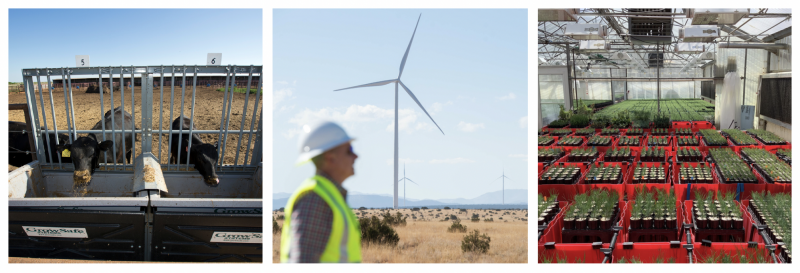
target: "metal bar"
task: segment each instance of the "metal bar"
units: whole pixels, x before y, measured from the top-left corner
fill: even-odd
[[[198,74],[223,74],[227,72],[229,67],[212,65],[213,66],[198,65]],[[70,69],[72,75],[96,75],[96,67],[69,67],[64,69]],[[153,66],[134,66],[135,70],[134,73],[156,73],[158,69],[159,65],[155,65]],[[27,68],[22,70],[25,75],[34,75],[37,68]],[[263,70],[263,66],[256,66],[255,72],[259,73]],[[109,73],[120,73],[120,67],[114,69]],[[57,72],[53,75],[62,75]]]
[[[135,169],[135,160],[132,160],[136,157],[135,142],[135,119],[135,83],[134,72],[135,70],[133,66],[131,66],[131,80],[130,84],[131,94],[131,114],[132,118],[131,125],[131,138],[132,142],[131,146],[132,152],[131,150],[131,163]],[[125,141],[123,138],[123,142]],[[124,133],[123,136],[124,139]]]
[[[50,139],[45,110],[43,96],[43,91],[41,83],[40,72],[41,71],[37,70],[37,75],[36,77],[38,85],[39,91],[39,96],[42,108],[42,116],[44,125],[45,139],[46,141],[44,145],[43,145],[47,152],[47,157],[49,163],[53,163],[52,156],[52,151],[49,151],[49,147]],[[38,112],[38,108],[34,110]],[[31,132],[32,134],[35,132]],[[57,134],[55,137],[57,138]],[[35,101],[35,96],[34,99]]]
[[[123,114],[121,123],[122,131],[122,141],[121,139],[122,145],[122,160],[123,170],[128,164],[126,154],[127,154],[127,150],[125,138],[125,119]],[[124,86],[124,71],[121,65],[120,68],[120,79],[121,103],[122,111],[125,111],[125,104],[124,99],[125,101]],[[112,117],[116,114],[112,112]],[[116,137],[115,140],[116,142]]]
[[[159,110],[160,114],[159,127],[159,153],[158,155],[160,164],[163,164],[161,158],[162,154],[163,130],[163,100],[164,102],[163,93],[164,69],[163,64],[160,68],[161,75],[159,80],[160,84],[160,105]],[[167,160],[169,160],[168,157]]]
[[[153,124],[152,126],[153,112],[153,76],[149,73],[141,74],[142,78],[142,82],[140,86],[141,102],[141,118],[142,144],[142,154],[148,153],[152,154],[152,133]]]
[[[23,76],[24,82],[24,87],[28,90],[25,90],[27,105],[26,104],[25,122],[29,131],[28,135],[29,147],[37,151],[31,153],[33,160],[44,159],[43,149],[39,147],[39,137],[37,132],[39,131],[38,120],[38,115],[36,108],[35,93],[33,83],[32,76]]]
[[[251,116],[251,122],[250,129],[251,133],[248,134],[248,138],[247,149],[250,149],[253,136],[252,132],[255,124],[256,117],[258,110],[258,105],[260,97],[261,90],[262,78],[263,74],[259,74],[259,77],[256,89],[257,92],[254,104],[253,114]],[[243,165],[247,164],[249,158],[247,157],[252,153],[245,153],[245,157]],[[255,158],[255,150],[256,149],[252,150],[253,158]],[[248,82],[248,86],[251,84]]]
[[[102,86],[102,68],[98,68],[98,72],[99,76],[98,79],[100,99],[101,110],[100,114],[101,120],[101,125],[103,133],[102,134],[102,141],[106,141],[105,125],[104,112],[105,114],[104,107],[104,100]],[[103,151],[104,157],[104,159],[102,163],[107,163],[108,151]]]
[[[244,128],[246,114],[249,100],[250,86],[252,79],[252,64],[250,67],[250,71],[248,75],[247,85],[245,98],[245,102],[243,108],[238,139],[237,141],[235,157],[234,161],[234,165],[238,165],[238,161],[239,153],[242,141],[242,136]],[[245,150],[245,154],[249,150],[249,146]],[[241,165],[245,165],[244,163]]]
[[[173,118],[174,104],[175,104],[174,99],[174,85],[175,69],[174,65],[172,65],[171,80],[170,79],[171,89],[170,110],[170,116],[169,123],[172,124],[173,121],[172,116]],[[169,164],[171,159],[172,130],[173,130],[171,125],[170,125],[169,129],[168,142],[167,146],[169,147],[168,149],[168,153],[167,158]],[[166,170],[170,170],[169,166]]]
[[[221,152],[220,147],[222,143],[223,139],[223,133],[222,133],[225,129],[223,126],[225,118],[227,97],[228,97],[228,91],[230,79],[230,67],[227,67],[228,71],[226,74],[225,87],[224,86],[225,92],[223,100],[223,106],[220,124],[220,128],[219,133],[217,144],[216,144],[218,153],[219,152]],[[219,160],[218,164],[221,168],[222,164],[222,160]],[[222,157],[222,153],[218,158]]]
[[[54,89],[52,85],[51,78],[50,79],[51,70],[47,69],[46,68],[49,92],[51,111],[51,112],[53,119],[55,135],[56,135],[55,140],[56,145],[60,145],[58,135],[57,122],[55,114],[53,95]],[[58,155],[56,157],[60,165],[62,162],[61,157],[62,156]]]
[[[69,83],[69,104],[70,102],[69,112],[71,116],[72,124],[72,128],[73,134],[75,139],[77,139],[77,133],[74,132],[77,128],[77,127],[74,115],[74,102],[72,94],[73,93],[71,81],[71,74],[72,73],[68,72],[67,77],[67,79]]]
[[[570,46],[568,43],[566,46],[567,68],[567,75],[568,89],[568,93],[569,95],[567,99],[569,99],[569,109],[572,109],[572,94],[573,90],[572,85],[572,81],[573,79],[571,73],[572,67],[575,64],[571,62],[570,53]]]
[[[745,105],[746,103],[746,86],[747,80],[746,76],[747,70],[747,64],[748,50],[749,49],[745,48],[745,52],[744,69],[743,75],[744,79],[744,83],[742,84],[742,88],[743,96],[742,105]],[[740,121],[741,123],[741,119],[740,117]]]
[[[231,78],[233,83],[233,87],[230,94],[228,102],[227,113],[225,121],[224,129],[225,131],[222,143],[222,155],[220,158],[220,163],[224,162],[227,138],[230,119],[231,110],[232,106],[232,100],[236,87],[235,81],[236,75],[236,67],[237,66],[233,65],[233,72]],[[234,162],[234,166],[235,164],[237,162]]]
[[[115,107],[114,106],[115,102],[114,99],[113,80],[112,67],[109,66],[109,89],[111,97],[110,99],[111,103],[111,109],[112,115],[111,113],[112,129],[112,140],[116,141],[116,125],[114,119],[114,111]],[[112,145],[112,154],[113,152],[112,160],[114,164],[113,170],[117,171],[119,167],[118,166],[116,148],[116,142],[115,145]]]
[[[195,101],[196,93],[197,73],[197,69],[195,66],[194,71],[193,81],[192,96],[191,110],[190,119],[190,124],[188,140],[189,144],[188,143],[187,154],[187,168],[188,170],[188,165],[190,161],[191,155],[192,138],[194,126],[193,124],[194,120]]]
[[[258,165],[262,160],[262,140],[261,136],[262,136],[263,114],[263,111],[259,113],[259,117],[258,128],[256,136],[256,141],[254,145],[253,153],[253,157],[251,160],[251,165]]]
[[[62,74],[61,73],[62,79],[62,90],[64,93],[64,99],[65,107],[68,129],[68,134],[70,142],[70,143],[74,143],[75,139],[73,138],[73,134],[71,133],[72,129],[72,125],[70,119],[69,112],[69,108],[67,100],[66,85],[66,80],[64,70],[64,68],[61,68]]]
[[[184,64],[182,73],[181,92],[181,108],[180,112],[179,117],[181,120],[179,127],[179,131],[178,142],[179,143],[178,147],[182,146],[183,121],[184,106],[185,96],[185,86],[186,80],[185,82],[186,72],[186,67]],[[180,165],[181,153],[179,150],[176,155],[177,157],[178,170],[180,170]],[[187,160],[187,166],[188,164],[188,158]],[[188,147],[187,145],[187,149],[188,151]],[[188,171],[188,166],[187,169]]]

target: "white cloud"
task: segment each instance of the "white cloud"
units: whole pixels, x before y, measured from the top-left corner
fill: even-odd
[[[509,93],[508,95],[500,97],[497,98],[500,100],[514,100],[516,97],[514,93]]]
[[[473,124],[462,121],[458,124],[459,131],[460,130],[461,130],[465,132],[473,132],[477,130],[478,129],[484,129],[485,127],[483,123]]]
[[[289,83],[286,81],[276,81],[277,84],[281,84],[286,85]]]
[[[436,102],[432,104],[430,113],[431,115],[435,115],[437,112],[441,112],[443,110],[444,106],[452,105],[454,103],[451,101],[447,101],[446,103],[442,103]]]
[[[519,122],[520,128],[526,128],[528,123],[528,117],[526,116],[524,116],[520,118]]]
[[[475,161],[469,159],[458,157],[458,158],[438,159],[430,160],[429,163],[432,164],[451,164],[470,163],[474,163]]]
[[[345,109],[339,108],[324,108],[316,110],[305,109],[293,117],[289,119],[289,123],[297,125],[298,128],[304,125],[314,123],[323,120],[331,120],[339,123],[347,129],[351,129],[358,124],[373,122],[389,122],[386,128],[387,131],[393,132],[394,128],[394,109],[385,109],[372,105],[352,105]],[[414,109],[398,109],[399,131],[410,133],[417,130],[429,130],[433,128],[432,124],[419,120],[425,116],[420,117]]]
[[[296,106],[297,105],[285,106],[285,105],[280,108],[280,112],[288,111],[289,110],[293,110]]]
[[[409,164],[423,163],[425,162],[424,160],[420,160],[407,158],[398,158],[398,165]],[[387,164],[388,165],[393,165],[393,158],[390,158],[386,160]]]
[[[277,109],[276,106],[282,101],[294,98],[293,93],[293,89],[291,88],[284,88],[286,89],[281,89],[273,91],[273,109]]]
[[[528,161],[528,157],[527,154],[509,154],[509,157],[516,158],[520,158],[525,161]]]
[[[292,139],[296,136],[300,134],[301,130],[296,128],[292,128],[294,129],[290,129],[285,132],[282,133],[283,136],[288,139]]]

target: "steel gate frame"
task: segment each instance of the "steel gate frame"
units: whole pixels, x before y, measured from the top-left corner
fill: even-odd
[[[152,129],[153,91],[153,74],[160,73],[161,79],[165,79],[165,73],[169,73],[171,78],[170,90],[171,96],[171,116],[174,109],[175,77],[179,76],[181,80],[181,115],[184,109],[187,73],[192,73],[193,83],[192,89],[191,124],[193,128],[197,74],[226,74],[226,80],[221,119],[220,130],[201,130],[189,129],[189,138],[194,134],[218,134],[218,141],[222,142],[218,148],[219,160],[216,169],[217,173],[255,171],[262,158],[263,110],[259,113],[258,101],[263,90],[263,66],[243,66],[229,65],[225,66],[183,65],[156,65],[158,66],[100,67],[42,68],[22,69],[28,111],[27,115],[31,117],[37,158],[45,158],[45,140],[49,143],[50,139],[49,132],[55,132],[56,136],[59,132],[55,116],[54,102],[51,88],[50,97],[50,105],[54,128],[48,128],[46,113],[42,108],[43,129],[39,124],[39,109],[37,105],[34,78],[38,84],[39,101],[44,109],[44,105],[41,77],[46,76],[47,81],[46,86],[52,86],[51,76],[61,76],[63,82],[68,84],[69,93],[64,87],[64,100],[67,117],[67,130],[71,142],[77,138],[77,134],[92,133],[101,134],[104,142],[107,132],[103,121],[101,130],[79,130],[75,129],[74,104],[72,98],[72,76],[97,76],[101,105],[101,122],[105,113],[103,101],[103,75],[108,74],[108,79],[113,79],[114,75],[119,75],[120,83],[121,107],[125,107],[125,74],[130,74],[129,80],[134,83],[134,74],[140,74],[142,79],[140,91],[141,99],[142,129],[135,130],[135,110],[131,113],[134,123],[126,131],[127,123],[119,131],[113,124],[114,115],[111,115],[112,121],[111,135],[124,134],[129,130],[134,136],[138,134],[142,136],[142,156],[152,155],[152,142],[153,134],[159,135],[159,156],[161,156],[163,135],[168,134],[168,143],[171,143],[172,127],[167,132],[163,128],[163,110],[160,116],[159,128],[157,132]],[[241,147],[243,134],[249,135],[247,148],[255,137],[254,149],[244,154],[244,164],[238,165],[239,153],[238,148],[234,160],[234,165],[223,165],[230,123],[233,94],[237,73],[247,75],[247,90],[240,128],[236,147]],[[258,74],[257,91],[249,130],[244,130],[253,74]],[[124,164],[118,163],[115,156],[113,162],[101,162],[100,171],[133,171],[143,166],[136,166],[135,161]],[[170,149],[166,159],[157,157],[163,171],[190,171],[194,169],[192,164],[169,164]],[[63,164],[60,157],[56,155],[58,163],[53,162],[51,154],[48,162],[40,159],[40,166],[45,170],[72,170],[72,164]],[[160,108],[163,109],[164,80],[160,80],[161,99]],[[109,86],[113,111],[114,105],[114,84]],[[135,88],[131,84],[131,104],[135,105]],[[131,152],[136,158],[135,139]],[[181,128],[179,132],[179,142],[185,131]],[[259,121],[258,129],[254,131],[256,117]],[[112,145],[112,153],[116,154],[116,145]],[[44,140],[40,137],[42,133],[46,133]],[[54,142],[59,145],[57,137]],[[192,155],[190,150],[186,156]],[[180,153],[177,160],[180,163]],[[166,160],[166,165],[161,161]]]

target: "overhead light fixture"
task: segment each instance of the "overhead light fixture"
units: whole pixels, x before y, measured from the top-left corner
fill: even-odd
[[[699,8],[695,9],[686,9],[686,18],[692,18],[692,25],[731,25],[735,24],[744,17],[749,15],[749,8],[711,8],[713,9],[705,8]]]
[[[604,40],[607,35],[607,27],[600,24],[571,24],[566,26],[564,33],[564,35],[572,38],[578,40]]]

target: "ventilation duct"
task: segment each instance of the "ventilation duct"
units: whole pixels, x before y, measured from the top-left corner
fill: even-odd
[[[713,42],[715,39],[720,38],[720,32],[719,27],[711,26],[697,26],[695,27],[689,27],[683,28],[679,30],[679,38],[682,38],[684,42]]]
[[[583,40],[579,42],[579,47],[581,52],[593,53],[594,52],[607,52],[610,48],[610,44],[608,43],[604,40]]]
[[[579,40],[604,40],[607,35],[607,27],[600,24],[571,24],[566,26],[564,35]]]
[[[744,17],[749,15],[749,8],[718,9],[701,9],[686,9],[686,18],[692,18],[692,25],[731,25],[735,24]]]
[[[639,13],[646,13],[648,17],[640,17],[632,16],[628,18],[630,39],[633,44],[643,45],[654,44],[666,44],[671,42],[672,34],[673,19],[671,15],[673,9],[627,9],[627,12],[632,14]],[[653,15],[660,13],[666,14],[663,16]]]
[[[539,22],[556,21],[568,21],[577,22],[578,20],[577,14],[579,13],[579,9],[538,9],[538,18],[537,16]]]
[[[702,43],[678,43],[675,47],[675,53],[688,54],[700,53],[705,51],[705,45]]]

